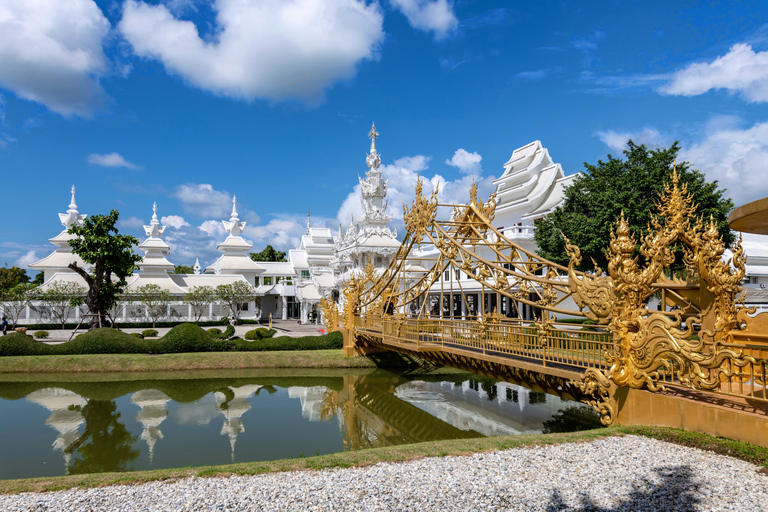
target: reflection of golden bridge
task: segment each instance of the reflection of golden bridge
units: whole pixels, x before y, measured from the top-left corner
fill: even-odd
[[[733,261],[723,262],[724,247],[715,221],[695,216],[695,207],[675,171],[658,204],[658,213],[639,247],[622,214],[611,236],[608,271],[579,272],[580,250],[563,239],[571,260],[568,268],[549,262],[515,244],[492,225],[496,203],[494,194],[484,203],[473,186],[468,206],[439,205],[435,195],[424,197],[418,182],[414,204],[403,211],[407,234],[391,265],[379,275],[370,264],[361,275],[346,284],[340,305],[323,300],[326,323],[343,331],[347,355],[389,350],[464,369],[587,403],[600,413],[604,424],[652,424],[682,427],[768,445],[768,394],[764,386],[768,338],[768,314],[751,317],[749,311],[736,305],[744,273],[744,257],[740,244],[735,244]],[[449,221],[435,220],[440,207],[453,208]],[[572,320],[579,317],[592,320],[596,327],[586,328]],[[649,309],[652,297],[659,301],[658,309]]]
[[[345,375],[343,388],[339,391],[328,389],[324,393],[321,412],[321,419],[329,421],[338,414],[344,434],[344,447],[348,450],[353,450],[447,439],[460,439],[482,437],[477,432],[461,430],[401,399],[394,395],[395,388],[408,380],[394,375],[386,376],[374,375]]]

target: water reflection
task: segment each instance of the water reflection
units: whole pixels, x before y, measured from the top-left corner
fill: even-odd
[[[0,431],[22,430],[30,435],[0,437],[0,453],[10,453],[23,443],[24,462],[11,464],[12,456],[0,459],[0,478],[12,478],[227,463],[232,462],[266,460],[436,440],[553,431],[573,427],[588,428],[593,419],[584,407],[514,385],[461,375],[421,375],[416,378],[380,371],[347,374],[331,373],[308,377],[256,374],[250,377],[177,380],[147,380],[106,382],[28,383],[0,382]],[[46,464],[52,453],[64,458],[64,472]],[[40,406],[51,413],[44,421],[38,419]],[[49,427],[56,431],[51,450]]]

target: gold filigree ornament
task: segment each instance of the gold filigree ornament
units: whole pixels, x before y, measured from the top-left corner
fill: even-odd
[[[331,299],[323,297],[320,302],[324,321],[328,333],[338,330],[338,308],[336,303]]]
[[[415,189],[416,196],[409,210],[403,202],[403,218],[405,226],[407,232],[414,237],[418,246],[420,247],[422,236],[427,232],[427,228],[434,222],[437,210],[438,201],[437,197],[438,193],[438,186],[436,185],[430,200],[423,196],[421,179],[417,177],[417,183]]]
[[[580,381],[570,381],[570,384],[579,391],[582,395],[578,400],[592,407],[601,417],[601,423],[606,426],[612,425],[615,417],[615,410],[614,412],[615,401],[612,396],[616,386],[600,369],[590,368],[585,371]]]

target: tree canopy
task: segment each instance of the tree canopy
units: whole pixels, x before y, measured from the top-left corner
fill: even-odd
[[[88,285],[89,289],[85,297],[85,303],[93,316],[90,323],[91,327],[104,325],[106,321],[106,313],[114,306],[118,296],[126,285],[126,278],[132,274],[141,257],[133,252],[132,246],[138,244],[138,240],[132,236],[119,234],[115,225],[118,219],[119,213],[113,209],[109,215],[93,215],[86,218],[81,225],[73,225],[67,232],[78,236],[68,241],[73,251],[87,264],[85,269],[74,262],[69,264],[69,268],[81,275]]]
[[[607,161],[598,160],[596,165],[584,164],[586,170],[566,188],[564,202],[551,213],[536,222],[534,236],[541,257],[566,266],[569,262],[561,232],[575,245],[580,248],[582,255],[580,270],[593,270],[593,261],[604,270],[607,266],[606,251],[609,244],[611,230],[623,211],[631,229],[638,240],[647,233],[651,217],[656,210],[654,205],[666,184],[671,184],[670,174],[680,148],[677,141],[668,148],[651,150],[630,140],[622,158],[615,158],[609,154]],[[707,219],[713,217],[726,244],[730,246],[734,239],[727,222],[727,215],[734,205],[717,183],[706,181],[705,177],[686,162],[676,164],[681,186],[685,183],[697,209],[697,214]]]
[[[249,253],[250,258],[254,261],[277,262],[286,262],[286,252],[282,251],[278,251],[274,249],[271,245],[267,245],[261,252],[257,253]]]
[[[3,267],[0,267],[0,293],[13,288],[19,284],[29,282],[29,277],[24,269],[14,266],[8,267],[6,263]]]
[[[193,266],[185,265],[175,265],[175,266],[174,270],[170,273],[177,274],[193,274],[194,270]]]

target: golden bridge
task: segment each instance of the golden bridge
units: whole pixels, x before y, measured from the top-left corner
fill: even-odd
[[[473,183],[468,205],[439,205],[436,190],[430,198],[423,195],[421,181],[416,185],[416,197],[410,208],[403,206],[406,237],[387,269],[378,273],[370,263],[362,274],[346,283],[339,301],[322,300],[326,325],[344,332],[344,350],[348,356],[393,350],[428,361],[460,368],[588,404],[600,413],[603,423],[661,425],[711,433],[768,446],[768,393],[765,384],[768,349],[768,313],[758,315],[737,303],[744,276],[745,257],[739,242],[733,246],[733,258],[723,261],[725,248],[714,220],[701,218],[675,171],[657,204],[657,213],[639,245],[622,214],[610,236],[607,273],[596,267],[591,273],[578,271],[581,261],[580,249],[563,239],[571,261],[567,267],[550,262],[523,248],[492,225],[496,204],[495,194],[486,201],[479,199]]]

